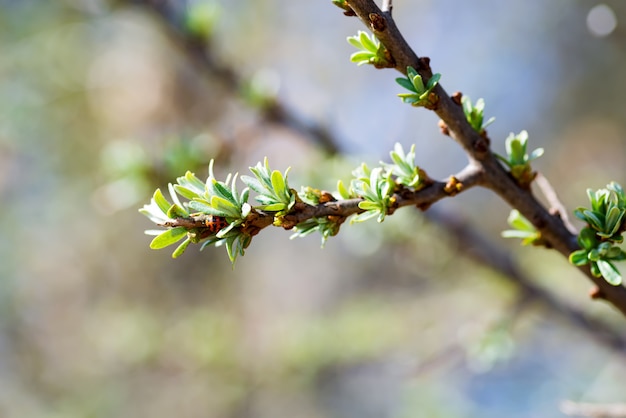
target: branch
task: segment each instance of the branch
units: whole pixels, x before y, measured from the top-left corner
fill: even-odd
[[[461,106],[448,95],[439,83],[433,91],[439,97],[434,111],[439,116],[450,135],[467,153],[470,161],[475,162],[484,172],[484,187],[492,190],[512,207],[516,209],[535,226],[548,246],[554,248],[566,257],[579,248],[576,237],[567,228],[560,217],[551,214],[538,202],[529,189],[521,188],[506,171],[491,152],[489,146],[489,139],[473,129],[467,120]],[[389,52],[398,71],[407,74],[407,67],[414,67],[426,83],[433,75],[427,58],[419,58],[410,47],[400,32],[390,14],[380,10],[373,0],[346,0],[348,4],[363,23],[369,28]],[[596,297],[607,300],[626,316],[626,289],[623,285],[613,286],[601,277],[594,277],[588,266],[578,267],[598,288],[595,292]]]

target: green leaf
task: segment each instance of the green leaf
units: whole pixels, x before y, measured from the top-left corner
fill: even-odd
[[[366,51],[360,51],[353,53],[350,57],[350,61],[359,65],[362,65],[368,63],[373,57],[371,53]]]
[[[211,194],[225,199],[232,203],[233,205],[237,206],[237,202],[236,198],[232,195],[231,191],[218,181],[213,180],[212,185],[212,189],[213,189]]]
[[[528,162],[529,161],[536,159],[540,157],[544,154],[544,149],[542,148],[538,148],[534,150],[533,150],[528,158]]]
[[[416,92],[421,94],[422,93],[426,90],[423,83],[422,77],[418,74],[411,79],[411,81],[415,88]]]
[[[352,197],[351,196],[344,184],[340,179],[337,184],[337,188],[340,195],[343,199],[349,199]]]
[[[367,211],[370,210],[380,210],[380,206],[378,203],[366,200],[366,201],[359,202],[358,206],[359,208]]]
[[[160,189],[157,189],[154,194],[153,198],[155,202],[164,214],[168,214],[167,213],[171,205],[165,198],[162,193]]]
[[[351,36],[347,37],[347,42],[349,43],[353,46],[358,49],[362,49],[362,45],[360,41],[359,40],[359,36],[361,32],[362,31],[359,31],[359,35],[355,36]]]
[[[438,83],[441,77],[441,73],[437,73],[432,75],[427,84],[427,89],[430,90]]]
[[[412,66],[408,66],[407,69],[407,75],[409,79],[410,80],[419,75],[417,71]]]
[[[206,214],[218,216],[225,216],[224,212],[210,206],[209,202],[202,200],[195,200],[188,203],[189,208],[197,212],[200,212]]]
[[[569,259],[570,263],[576,266],[582,266],[590,262],[588,258],[586,249],[582,249],[573,252],[569,255]]]
[[[618,232],[619,228],[621,227],[621,223],[624,217],[625,210],[620,209],[616,206],[612,206],[606,214],[605,221],[606,225],[605,233],[610,236]]]
[[[272,212],[276,212],[281,211],[287,208],[287,204],[283,203],[274,203],[270,204],[261,206],[261,209],[265,211]]]
[[[172,254],[172,258],[177,258],[184,253],[184,252],[191,242],[191,239],[188,238],[182,242],[175,250]]]
[[[602,213],[600,213],[588,210],[584,210],[583,212],[586,220],[592,227],[598,231],[604,231],[604,217]]]
[[[370,38],[366,32],[361,31],[360,34],[360,40],[362,45],[368,50],[374,53],[376,53],[379,47],[379,46],[374,40]],[[375,36],[374,39],[376,39]]]
[[[255,178],[246,175],[242,175],[240,178],[249,188],[258,193],[264,193],[265,189],[259,180]]]
[[[204,192],[205,190],[205,184],[196,177],[194,173],[187,171],[183,179],[185,180],[181,184],[181,178],[177,179],[179,180],[179,184],[184,185],[184,183],[189,186],[190,186],[194,189],[200,194]]]
[[[622,281],[622,277],[619,271],[611,262],[604,260],[598,260],[597,265],[600,272],[606,281],[613,286],[617,286],[621,285]]]
[[[170,208],[167,213],[168,218],[172,219],[179,218],[187,217],[189,215],[187,211],[186,211],[181,207],[176,204],[175,204],[170,207]]]
[[[400,78],[400,77],[395,79],[398,84],[406,89],[411,91],[415,93],[417,93],[417,91],[415,89],[415,88],[409,79],[405,78]]]
[[[351,224],[356,223],[363,222],[372,218],[378,216],[379,212],[375,210],[370,210],[372,211],[367,211],[360,214],[355,215],[351,220],[350,222]]]
[[[187,230],[183,227],[177,227],[175,228],[169,229],[154,238],[150,244],[150,248],[155,249],[161,249],[173,244],[177,242],[183,238],[187,234]]]
[[[518,230],[536,232],[534,225],[527,220],[519,211],[514,209],[515,210],[511,210],[510,214],[507,220],[510,226]]]
[[[211,206],[216,209],[222,212],[227,216],[235,218],[239,218],[240,216],[239,208],[234,204],[230,201],[218,196],[211,196]]]
[[[288,195],[288,191],[286,189],[286,184],[282,175],[278,170],[274,170],[271,174],[271,180],[272,188],[275,194],[280,198],[282,198]]]
[[[186,187],[179,185],[174,185],[174,188],[177,193],[182,196],[190,200],[194,199],[195,198],[200,197],[200,195],[194,191]]]
[[[587,250],[590,250],[598,245],[598,241],[596,237],[595,231],[590,228],[586,227],[580,231],[578,238],[578,242],[581,247]]]

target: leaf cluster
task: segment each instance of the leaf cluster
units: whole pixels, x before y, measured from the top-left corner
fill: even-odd
[[[396,82],[401,86],[410,91],[410,93],[401,93],[397,95],[404,102],[416,107],[421,107],[432,108],[437,104],[438,98],[432,91],[438,83],[441,76],[439,73],[433,75],[425,85],[423,79],[413,67],[409,66],[407,69],[407,77],[402,77],[396,78]]]
[[[394,193],[398,185],[415,190],[421,189],[429,180],[425,172],[415,165],[415,146],[414,144],[406,154],[401,144],[396,143],[393,151],[389,152],[393,163],[381,162],[381,166],[371,169],[364,162],[352,172],[353,176],[348,189],[340,180],[338,184],[338,190],[342,198],[347,199],[358,197],[364,199],[359,204],[359,208],[365,211],[352,219],[350,223],[361,222],[377,216],[378,222],[382,222],[394,207],[395,203]]]
[[[156,235],[149,247],[155,249],[161,249],[185,239],[176,249],[172,255],[175,258],[181,255],[190,243],[198,243],[203,242],[202,249],[211,244],[226,246],[230,260],[234,262],[238,255],[243,255],[245,249],[250,243],[252,237],[246,233],[240,228],[251,211],[251,207],[247,202],[249,194],[248,187],[239,193],[236,184],[237,174],[228,176],[224,182],[217,180],[213,173],[213,159],[209,166],[209,175],[206,182],[202,182],[192,172],[187,172],[184,176],[177,178],[177,184],[168,186],[172,204],[165,198],[159,188],[155,191],[151,203],[138,210],[158,225],[165,226],[166,230],[155,230],[145,231],[150,235]],[[227,226],[217,231],[212,231],[208,226],[196,221],[204,216],[224,220]],[[175,224],[178,219],[187,219],[192,226],[170,226]],[[179,195],[189,200],[182,204]]]
[[[464,113],[468,122],[477,133],[482,134],[485,132],[485,128],[495,121],[495,117],[491,117],[484,123],[484,111],[485,103],[483,98],[478,99],[474,106],[469,96],[463,96],[461,100],[462,105]]]
[[[527,151],[528,139],[528,132],[524,130],[516,135],[511,132],[505,141],[506,157],[496,154],[496,157],[502,161],[509,169],[511,174],[521,187],[528,188],[536,175],[532,170],[530,162],[542,156],[544,152],[543,148],[534,149],[529,155]]]
[[[515,209],[510,212],[507,222],[514,229],[502,231],[501,236],[505,238],[517,238],[522,239],[521,245],[543,245],[544,242],[539,231],[537,231],[533,224],[524,217],[518,210]]]
[[[578,266],[589,264],[593,275],[597,277],[602,277],[612,285],[620,285],[623,281],[620,271],[615,267],[614,262],[626,259],[626,253],[616,245],[623,243],[624,238],[622,234],[626,229],[626,196],[621,186],[617,182],[612,182],[602,189],[595,191],[588,189],[587,194],[591,205],[591,209],[580,207],[574,211],[575,216],[588,224],[582,229],[578,237],[578,243],[582,248],[570,254],[569,260],[573,264]]]
[[[384,68],[393,66],[388,51],[373,34],[370,38],[370,35],[363,31],[359,31],[357,35],[348,37],[346,41],[359,50],[350,56],[350,61],[358,64],[359,65],[369,64],[373,65],[377,68]]]

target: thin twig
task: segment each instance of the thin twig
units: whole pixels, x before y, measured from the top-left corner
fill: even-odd
[[[550,183],[547,178],[538,172],[535,178],[535,182],[548,201],[551,207],[551,212],[558,215],[560,217],[567,228],[572,234],[577,235],[577,230],[569,219],[568,212],[567,210],[558,197],[557,193]]]

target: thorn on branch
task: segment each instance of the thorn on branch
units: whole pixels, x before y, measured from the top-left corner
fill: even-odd
[[[606,295],[602,292],[600,288],[596,287],[594,287],[589,291],[589,295],[592,300],[595,300],[606,299]]]
[[[462,100],[463,94],[459,91],[455,92],[451,95],[451,97],[452,101],[456,104],[460,106],[462,106]]]
[[[450,136],[450,132],[449,128],[446,123],[442,120],[439,120],[438,125],[442,134],[448,136]]]

